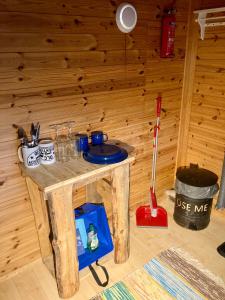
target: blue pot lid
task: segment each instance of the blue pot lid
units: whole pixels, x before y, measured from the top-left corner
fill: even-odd
[[[103,144],[105,143],[98,145],[90,145],[88,151],[83,154],[83,157],[86,161],[97,164],[108,164],[117,163],[127,158],[128,154],[126,150],[115,145],[111,144]]]

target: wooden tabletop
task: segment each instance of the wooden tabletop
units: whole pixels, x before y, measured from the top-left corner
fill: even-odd
[[[134,161],[134,156],[129,156],[128,158],[118,163],[105,165],[96,164],[90,163],[86,161],[82,158],[76,159],[71,159],[67,162],[57,162],[51,165],[40,165],[39,167],[32,169],[26,168],[21,162],[20,166],[23,176],[30,177],[39,187],[44,193],[50,192],[60,187],[70,184],[77,184],[91,177],[102,175],[103,173],[111,171],[117,167]]]

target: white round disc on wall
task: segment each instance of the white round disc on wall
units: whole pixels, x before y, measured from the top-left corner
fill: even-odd
[[[137,21],[137,15],[136,10],[133,5],[132,5],[128,3],[121,3],[117,9],[116,14],[116,22],[119,29],[121,31],[125,33],[128,33],[134,29],[136,25]]]

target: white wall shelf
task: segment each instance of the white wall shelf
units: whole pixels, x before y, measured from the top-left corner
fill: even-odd
[[[205,28],[208,27],[225,26],[225,7],[220,7],[222,8],[214,8],[210,9],[198,10],[194,11],[195,14],[198,14],[198,18],[196,20],[199,24],[201,32],[200,33],[201,39],[204,40]],[[210,15],[208,18],[207,15],[210,14]]]

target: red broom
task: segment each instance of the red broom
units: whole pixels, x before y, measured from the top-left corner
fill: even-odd
[[[164,208],[157,205],[156,194],[155,194],[156,172],[156,168],[158,148],[158,135],[160,127],[159,128],[160,123],[161,105],[161,98],[159,95],[156,100],[157,100],[157,117],[156,124],[154,128],[153,149],[152,173],[150,192],[150,205],[148,206],[140,206],[136,211],[136,224],[137,226],[148,227],[168,227],[167,213],[165,209]]]

